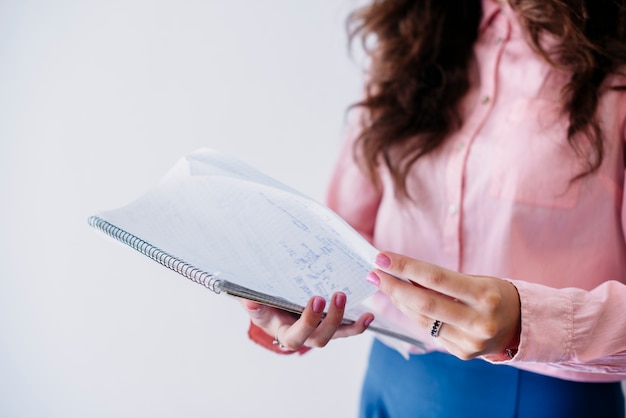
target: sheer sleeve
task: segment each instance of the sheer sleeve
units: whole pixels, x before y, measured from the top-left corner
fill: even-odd
[[[381,197],[381,192],[375,186],[370,178],[356,160],[354,149],[354,144],[359,132],[358,115],[354,115],[348,125],[346,139],[342,147],[327,190],[326,202],[329,207],[337,213],[371,243],[373,239],[376,217]]]

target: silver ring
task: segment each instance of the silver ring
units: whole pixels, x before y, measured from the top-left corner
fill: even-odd
[[[439,320],[434,320],[432,324],[430,334],[432,337],[437,338],[439,335],[443,324],[444,323]]]
[[[281,344],[278,338],[278,333],[280,329],[280,326],[279,326],[276,331],[274,340],[273,340],[272,344],[277,346],[281,349],[283,349],[286,347],[282,344]]]

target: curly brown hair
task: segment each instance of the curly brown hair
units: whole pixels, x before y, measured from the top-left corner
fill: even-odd
[[[370,62],[364,99],[352,106],[364,108],[363,128],[355,145],[373,180],[381,157],[390,171],[398,190],[406,195],[406,176],[413,163],[442,144],[447,135],[459,128],[462,122],[456,106],[469,88],[468,66],[482,14],[481,0],[373,0],[370,4],[351,12],[347,24],[350,42],[360,39]],[[601,85],[606,76],[626,64],[626,0],[507,0],[519,16],[531,46],[551,65],[569,72],[572,76],[562,92],[562,108],[569,116],[568,141],[581,158],[586,158],[586,170],[577,176],[574,180],[596,171],[604,158],[604,142],[602,132],[595,116]],[[591,143],[591,151],[584,153],[576,142],[577,133],[584,133]],[[556,38],[556,47],[547,51],[539,41],[546,32]]]

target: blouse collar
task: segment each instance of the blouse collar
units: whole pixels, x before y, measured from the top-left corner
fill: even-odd
[[[479,28],[481,32],[485,29],[502,10],[507,4],[506,0],[482,0],[482,16]]]

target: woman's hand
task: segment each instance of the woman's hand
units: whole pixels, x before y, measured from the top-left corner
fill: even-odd
[[[346,325],[342,323],[346,302],[346,294],[339,292],[332,295],[329,308],[324,317],[325,299],[319,296],[312,297],[299,318],[290,313],[271,307],[247,300],[242,301],[243,306],[247,309],[252,322],[266,333],[274,337],[285,350],[298,350],[304,346],[311,347],[324,347],[331,339],[351,336],[360,334],[367,328],[375,317],[370,313],[365,314],[352,324]]]
[[[516,348],[519,342],[520,324],[520,302],[517,290],[511,282],[492,277],[466,275],[393,253],[385,252],[377,256],[376,263],[381,269],[370,272],[367,278],[368,281],[378,286],[403,313],[421,327],[431,330],[436,319],[442,322],[438,337],[444,347],[452,354],[462,359],[468,359],[483,355],[495,360],[508,358],[504,354],[507,349]],[[409,279],[410,283],[397,278]]]

